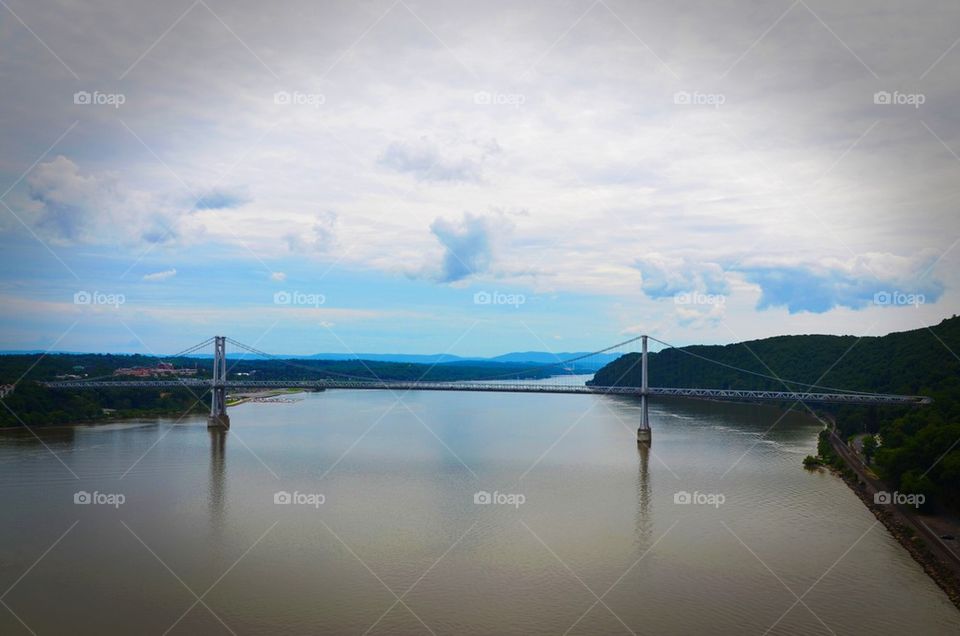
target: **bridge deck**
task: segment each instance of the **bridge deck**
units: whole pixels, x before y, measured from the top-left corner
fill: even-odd
[[[444,391],[622,395],[642,395],[640,387],[601,387],[597,386],[511,382],[433,382],[328,380],[310,381],[228,381],[222,385],[227,389],[236,390],[295,388],[320,390],[335,389],[412,391]],[[651,396],[667,396],[736,401],[794,401],[820,403],[915,405],[932,403],[932,398],[920,396],[849,393],[834,393],[716,389],[648,387],[647,394]],[[174,380],[78,381],[56,381],[42,383],[48,388],[61,390],[121,388],[173,388],[182,387],[208,389],[212,386],[211,380],[195,379]]]

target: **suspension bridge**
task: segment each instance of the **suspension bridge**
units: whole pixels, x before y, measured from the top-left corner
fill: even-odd
[[[551,363],[523,366],[527,374],[538,371],[551,374],[545,381],[521,380],[517,371],[477,379],[456,381],[396,380],[381,379],[361,360],[357,359],[373,377],[351,375],[315,367],[307,367],[292,360],[266,353],[228,337],[215,336],[175,354],[170,359],[198,353],[213,345],[213,370],[211,379],[188,378],[123,380],[96,378],[43,382],[47,388],[58,390],[140,388],[188,388],[210,393],[209,427],[229,428],[227,409],[227,391],[284,389],[327,390],[343,389],[357,390],[495,392],[565,394],[624,395],[640,397],[641,403],[641,419],[637,434],[638,442],[650,445],[652,438],[648,413],[648,397],[668,396],[729,401],[919,406],[933,402],[930,397],[853,391],[783,379],[771,374],[759,373],[703,357],[647,335],[641,335],[600,350]],[[754,390],[711,388],[675,388],[650,386],[648,374],[648,340],[730,369],[776,381],[784,385],[785,390]],[[230,377],[225,348],[228,342],[244,353],[276,361],[292,367],[328,376],[312,380],[252,380],[247,377]],[[612,384],[605,386],[584,382],[577,372],[577,364],[594,357],[623,349],[637,343],[640,347],[640,356]],[[639,386],[619,384],[638,363],[642,377]],[[803,386],[804,390],[792,390],[790,386]]]

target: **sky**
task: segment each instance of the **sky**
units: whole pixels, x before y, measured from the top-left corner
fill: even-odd
[[[172,353],[214,335],[227,335],[272,353],[375,352],[495,355],[510,351],[589,351],[644,332],[674,343],[726,343],[784,334],[822,333],[876,336],[937,323],[960,307],[960,5],[954,2],[676,1],[439,2],[412,0],[301,2],[3,0],[0,4],[0,254],[0,349]]]

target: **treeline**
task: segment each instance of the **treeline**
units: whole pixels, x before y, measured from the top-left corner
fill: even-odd
[[[960,357],[960,318],[955,316],[935,326],[878,337],[830,336],[783,336],[723,346],[693,346],[651,353],[647,362],[652,386],[785,390],[782,382],[728,369],[695,357],[690,353],[754,372],[817,385],[849,390],[933,396],[934,404],[920,408],[843,406],[818,408],[835,413],[838,431],[845,437],[860,432],[879,433],[880,441],[874,460],[875,467],[887,483],[906,492],[920,492],[960,510]],[[640,354],[629,354],[601,369],[592,382],[601,386],[640,386]],[[789,385],[790,390],[804,390],[807,386]]]
[[[0,427],[26,425],[32,428],[44,426],[91,422],[104,419],[156,415],[183,414],[189,411],[202,412],[208,409],[205,391],[181,389],[153,390],[116,389],[104,390],[85,390],[73,392],[50,390],[32,381],[24,381],[18,384],[15,391],[2,400],[7,408],[0,409]],[[202,399],[198,404],[197,397]]]

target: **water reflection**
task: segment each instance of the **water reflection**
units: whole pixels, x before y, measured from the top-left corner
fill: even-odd
[[[818,425],[807,417],[755,406],[658,401],[653,448],[636,445],[637,402],[624,399],[590,410],[594,396],[422,393],[410,398],[412,412],[392,410],[388,394],[331,391],[288,404],[238,406],[232,410],[232,431],[208,430],[202,415],[179,425],[169,420],[119,422],[71,431],[36,430],[50,451],[28,432],[0,434],[0,506],[16,513],[0,525],[0,591],[22,579],[3,600],[37,633],[106,634],[165,630],[192,600],[130,533],[134,531],[191,586],[218,580],[210,606],[237,633],[266,636],[278,633],[363,633],[393,601],[378,578],[397,591],[417,582],[415,611],[438,633],[561,634],[587,609],[585,591],[558,558],[595,590],[615,586],[604,599],[611,611],[590,610],[571,633],[616,633],[625,631],[612,612],[634,631],[655,634],[762,634],[793,601],[763,566],[719,524],[721,520],[787,581],[823,581],[808,595],[810,607],[837,633],[960,634],[960,619],[948,599],[886,532],[876,521],[841,480],[802,470],[801,458],[815,448]],[[548,450],[522,487],[528,500],[522,508],[472,505],[477,488],[509,483]],[[272,501],[277,487],[315,487],[329,499],[322,507],[278,507]],[[723,507],[672,505],[674,490],[715,489],[728,494]],[[777,626],[783,634],[823,632],[819,620],[798,605]],[[414,616],[398,607],[384,615],[378,631],[402,634],[426,632]],[[221,627],[210,613],[194,607],[177,626],[187,633],[212,633]],[[79,490],[125,493],[123,507],[73,505]],[[0,607],[0,634],[26,633],[13,614]],[[227,435],[238,436],[239,451],[226,467]],[[259,456],[282,472],[284,483],[270,480]],[[520,519],[543,539],[545,547],[519,525]],[[57,590],[57,612],[50,611],[50,589]],[[77,527],[52,549],[51,544],[74,523]],[[454,453],[482,477],[478,484]],[[134,590],[116,603],[115,589]],[[79,483],[49,451],[79,475]],[[319,484],[318,470],[334,470]]]
[[[226,441],[227,431],[216,428],[208,429],[210,440],[210,478],[208,498],[211,525],[213,530],[219,533],[223,529],[224,521],[224,509],[226,496],[225,487],[225,471]]]
[[[653,521],[651,513],[651,489],[649,472],[648,468],[649,464],[650,447],[644,444],[637,444],[637,451],[639,459],[636,490],[637,504],[635,520],[635,529],[637,548],[641,553],[650,547],[653,527]]]

